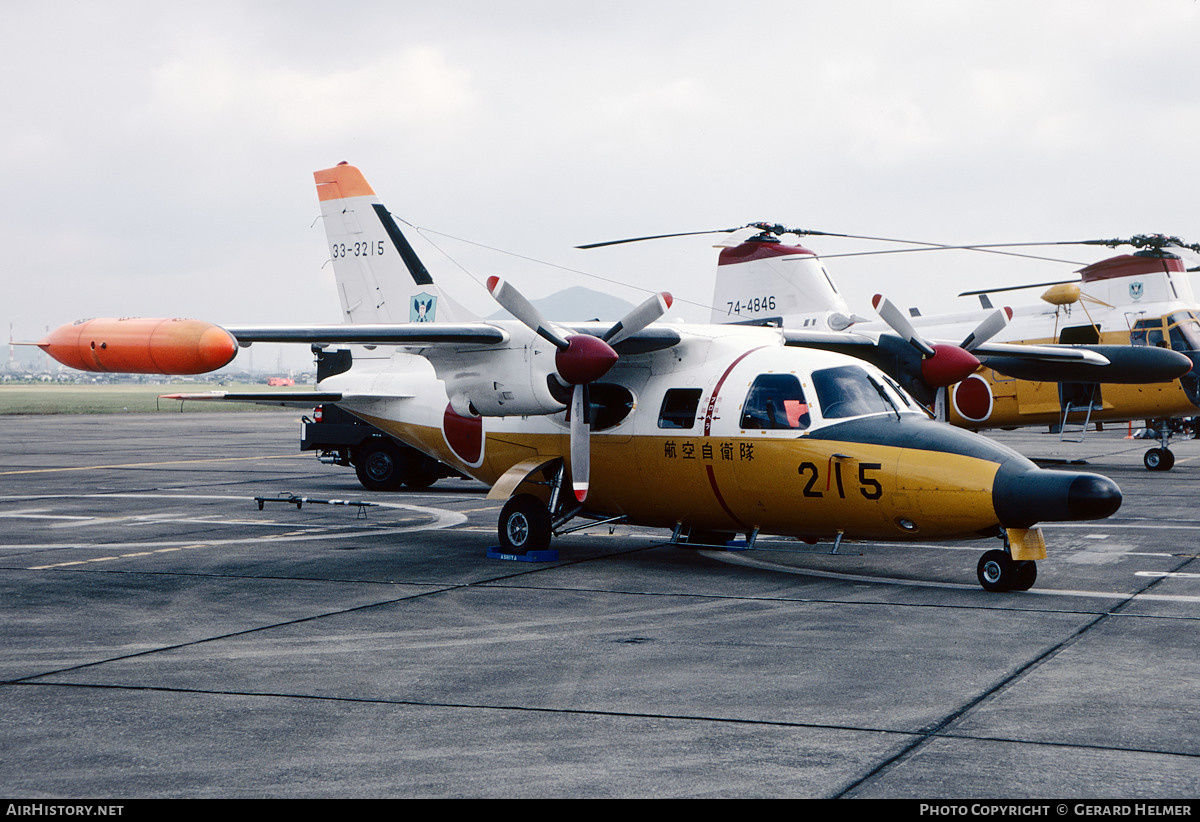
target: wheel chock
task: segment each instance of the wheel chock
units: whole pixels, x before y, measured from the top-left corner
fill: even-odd
[[[559,560],[559,552],[554,549],[527,552],[527,554],[515,554],[503,553],[498,545],[487,548],[487,558],[508,561],[539,562],[550,562]]]

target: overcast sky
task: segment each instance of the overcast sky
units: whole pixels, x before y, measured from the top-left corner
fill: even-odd
[[[1200,5],[1196,0],[952,0],[743,3],[687,2],[202,2],[0,2],[0,92],[3,175],[3,321],[18,339],[37,339],[47,327],[90,316],[191,316],[227,323],[337,322],[339,316],[311,172],[346,160],[360,167],[392,213],[420,229],[419,247],[435,277],[505,275],[532,298],[582,284],[635,302],[654,289],[674,292],[680,317],[706,320],[716,257],[709,237],[682,238],[586,252],[572,246],[611,238],[722,228],[762,219],[826,231],[956,244],[1078,239],[1163,231],[1199,243]],[[857,313],[867,315],[873,292],[929,311],[973,308],[955,294],[968,288],[1068,276],[1079,266],[959,252],[829,259],[828,266]],[[814,237],[805,245],[829,256],[882,247]],[[1082,265],[1106,256],[1104,248],[1035,249]],[[467,302],[491,313],[479,289]]]

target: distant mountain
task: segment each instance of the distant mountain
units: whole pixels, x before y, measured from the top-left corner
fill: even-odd
[[[580,286],[574,286],[542,298],[529,300],[549,321],[566,322],[574,322],[594,320],[618,321],[633,308],[633,304],[610,295]],[[491,320],[512,319],[506,310],[501,309],[486,318]]]

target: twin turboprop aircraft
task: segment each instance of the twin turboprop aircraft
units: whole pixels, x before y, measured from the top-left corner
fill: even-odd
[[[852,335],[832,331],[663,322],[670,295],[655,294],[617,323],[553,323],[541,315],[511,284],[490,277],[487,290],[516,320],[486,322],[471,318],[438,287],[358,169],[344,164],[315,173],[345,323],[321,327],[223,327],[194,320],[92,320],[62,327],[37,344],[62,363],[85,370],[183,374],[211,371],[232,361],[238,347],[260,342],[371,346],[371,353],[321,381],[316,392],[288,395],[291,405],[334,402],[410,445],[490,485],[490,498],[506,499],[497,527],[503,552],[517,555],[546,548],[552,538],[588,525],[616,521],[671,530],[673,543],[720,544],[741,533],[752,546],[759,535],[894,541],[1000,536],[1005,547],[984,552],[976,568],[979,581],[987,590],[1026,590],[1036,580],[1036,561],[1047,556],[1039,522],[1099,519],[1115,513],[1122,499],[1117,484],[1098,474],[1040,469],[1022,455],[978,435],[934,421],[903,386],[929,393],[962,380],[979,367],[979,358],[962,347],[932,344],[913,332]],[[1103,368],[1103,356],[1056,346],[1020,347],[1019,357]],[[1013,354],[982,340],[995,324],[983,324],[969,343],[974,352],[998,360]],[[219,399],[281,403],[280,395],[225,394]]]

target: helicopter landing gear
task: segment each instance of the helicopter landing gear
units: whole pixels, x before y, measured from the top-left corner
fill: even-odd
[[[1153,471],[1170,471],[1176,461],[1168,446],[1171,435],[1170,420],[1160,420],[1148,423],[1158,433],[1159,447],[1148,450],[1144,455],[1144,464],[1147,469]]]
[[[1147,469],[1153,471],[1168,471],[1173,467],[1175,460],[1173,453],[1167,447],[1149,449],[1144,455],[1144,464]]]

